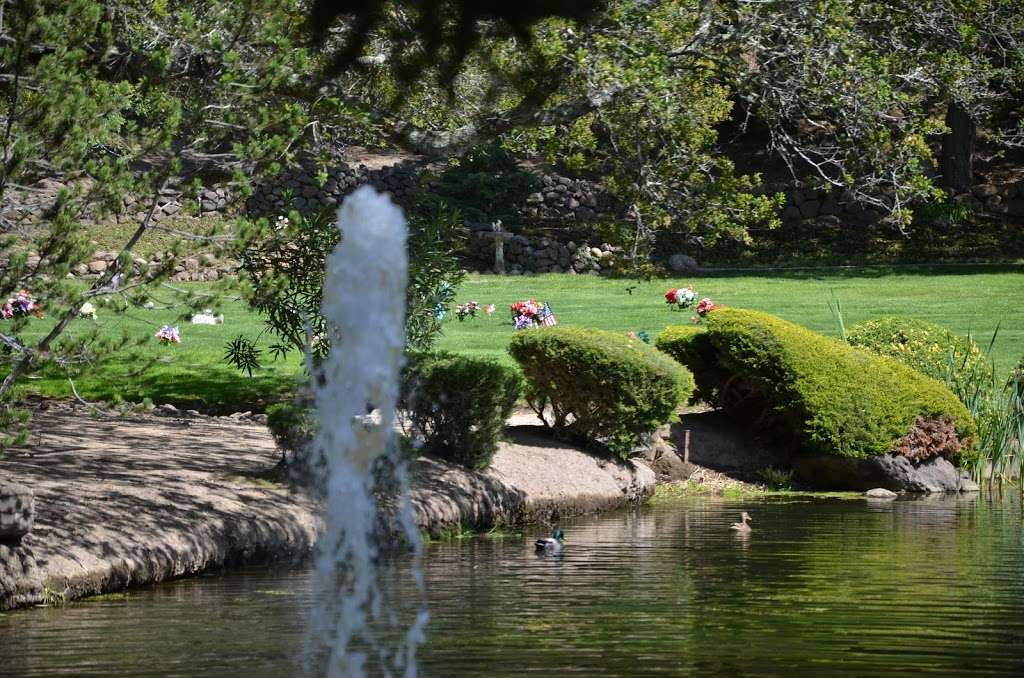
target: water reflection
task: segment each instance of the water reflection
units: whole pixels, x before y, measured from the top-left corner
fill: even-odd
[[[708,501],[654,507],[563,524],[569,538],[561,555],[537,557],[532,541],[550,530],[539,528],[510,539],[478,538],[430,545],[423,563],[432,620],[420,658],[424,675],[581,675],[892,675],[903,672],[961,675],[1016,674],[1024,667],[1024,562],[1020,497],[972,497],[905,499],[887,502],[797,500],[735,503]],[[173,675],[293,675],[310,598],[308,573],[260,570],[168,584],[118,600],[0,615],[0,673],[5,675],[160,674]],[[390,563],[388,597],[408,614],[414,613],[417,598],[401,559]],[[753,532],[743,536],[727,528],[744,509],[754,515]]]

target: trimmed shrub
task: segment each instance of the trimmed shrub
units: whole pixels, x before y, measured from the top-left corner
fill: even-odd
[[[402,407],[407,411],[413,425],[424,438],[423,451],[469,468],[480,470],[488,466],[496,450],[505,422],[512,411],[522,390],[522,376],[515,368],[493,359],[438,353],[413,356],[403,374]]]
[[[859,323],[849,329],[847,339],[851,345],[862,347],[897,360],[924,374],[943,382],[966,403],[974,399],[979,392],[984,393],[992,388],[992,369],[986,357],[973,340],[960,338],[944,327],[924,320],[897,316],[888,316]]]
[[[725,407],[737,416],[756,420],[761,430],[770,430],[802,451],[859,458],[897,451],[898,442],[914,430],[933,420],[952,424],[961,444],[975,435],[975,423],[963,404],[941,383],[897,361],[815,333],[807,329],[765,313],[730,308],[713,311],[707,319],[708,335],[728,379],[721,398]],[[915,447],[913,454],[918,459],[955,449],[945,439],[928,454]],[[914,437],[915,445],[923,436]]]
[[[714,406],[718,405],[718,395],[721,385],[721,368],[717,361],[715,350],[703,325],[673,325],[668,327],[655,339],[655,347],[673,358],[688,369],[694,376],[696,387],[690,401],[702,401]]]
[[[520,365],[527,379],[527,398],[531,406],[559,436],[601,443],[612,452],[625,457],[655,429],[668,421],[694,390],[693,377],[687,369],[638,339],[631,339],[627,335],[585,328],[560,328],[556,327],[517,332],[509,347],[510,354]]]
[[[316,436],[319,426],[317,411],[310,399],[294,400],[272,404],[266,408],[267,425],[278,446],[283,449],[294,452],[300,452]]]

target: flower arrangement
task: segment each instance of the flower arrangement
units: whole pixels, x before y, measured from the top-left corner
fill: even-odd
[[[493,304],[488,304],[485,308],[485,312],[487,315],[488,319],[493,315],[496,309],[495,305]]]
[[[698,324],[702,321],[709,312],[716,309],[722,308],[723,306],[719,304],[715,304],[710,298],[702,298],[698,303],[696,307],[696,314],[691,317],[691,321]]]
[[[38,318],[42,318],[41,306],[31,298],[30,292],[22,288],[14,297],[8,299],[4,305],[0,307],[0,316],[4,319],[27,316],[31,314]]]
[[[154,335],[162,345],[168,345],[174,343],[180,343],[181,341],[178,328],[169,325],[165,325],[159,330]]]
[[[698,296],[691,284],[684,288],[673,288],[667,291],[664,295],[667,304],[676,306],[679,310],[687,308],[691,305]]]
[[[537,317],[542,307],[533,299],[514,302],[510,307],[513,321],[514,329],[527,329],[535,327]]]
[[[673,288],[667,291],[664,295],[666,302],[680,310],[688,308],[696,302],[695,314],[691,316],[691,321],[695,323],[700,323],[709,312],[723,306],[714,303],[711,299],[706,297],[696,301],[698,296],[692,285],[689,285],[685,288]]]
[[[479,303],[475,301],[470,301],[464,304],[458,304],[456,308],[456,315],[459,321],[463,321],[468,317],[476,317],[478,311],[480,307]]]
[[[514,329],[529,329],[542,326],[554,326],[557,321],[547,302],[538,302],[533,299],[515,302],[510,306]]]
[[[95,307],[89,302],[85,302],[79,310],[79,316],[83,318],[87,318],[92,320],[96,320],[97,316]]]

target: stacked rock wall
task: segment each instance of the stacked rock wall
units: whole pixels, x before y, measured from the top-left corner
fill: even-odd
[[[519,275],[527,273],[556,273],[608,275],[612,272],[614,254],[621,254],[621,249],[605,243],[576,242],[572,240],[563,243],[557,237],[522,235],[505,232],[499,234],[491,230],[471,230],[465,255],[467,263],[470,267],[482,272],[495,271],[495,261],[496,241],[500,236],[504,241],[502,248],[506,274]]]
[[[615,249],[604,243],[592,225],[602,221],[625,219],[624,211],[600,184],[583,179],[573,179],[549,172],[539,174],[540,189],[527,197],[514,223],[503,224],[505,269],[510,274],[541,272],[609,273]],[[244,205],[248,217],[281,215],[295,209],[304,214],[337,205],[347,194],[364,184],[390,193],[398,203],[405,205],[417,189],[417,174],[423,165],[408,161],[375,168],[342,164],[327,170],[324,182],[317,168],[296,166],[257,186]],[[823,190],[811,185],[790,182],[765,185],[762,190],[769,193],[783,192],[786,198],[780,217],[785,224],[809,227],[820,233],[840,234],[843,228],[860,229],[880,223],[886,217],[881,210],[858,203],[841,190]],[[980,182],[968,193],[953,196],[953,203],[993,219],[1024,219],[1024,173],[1015,171]],[[42,218],[64,184],[44,178],[23,194],[11,192],[0,216],[7,225]],[[172,277],[176,280],[211,281],[236,272],[236,262],[198,257],[182,259]],[[494,269],[495,237],[490,224],[471,225],[465,260],[468,267],[487,271]],[[192,197],[200,217],[234,215],[239,207],[229,184],[213,184]],[[195,218],[195,213],[183,207],[189,201],[173,182],[160,193],[153,219],[158,224]],[[141,223],[151,203],[145,197],[127,196],[123,210],[112,218],[119,223]],[[99,251],[91,261],[76,268],[75,276],[90,277],[102,273],[114,259],[116,253]],[[697,263],[685,252],[665,252],[671,269],[678,272],[696,271]],[[136,270],[157,264],[163,257],[159,253],[148,260],[135,259]]]
[[[589,223],[599,219],[612,217],[622,212],[616,206],[613,199],[600,185],[590,181],[570,178],[549,173],[541,175],[542,189],[528,196],[526,203],[521,210],[523,221],[558,221],[582,223]]]
[[[273,180],[258,186],[246,204],[246,213],[252,217],[284,214],[294,209],[302,213],[313,213],[325,207],[337,206],[346,195],[362,185],[370,185],[381,191],[387,191],[400,204],[404,204],[416,188],[417,167],[410,163],[403,163],[376,169],[369,169],[364,166],[355,167],[340,165],[327,170],[327,178],[322,186],[315,169],[299,167],[287,170]]]

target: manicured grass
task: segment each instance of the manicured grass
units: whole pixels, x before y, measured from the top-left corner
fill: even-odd
[[[448,323],[438,348],[459,352],[505,357],[512,331],[508,308],[513,301],[530,297],[548,301],[561,324],[617,331],[646,330],[652,338],[669,324],[689,323],[691,313],[671,310],[662,297],[667,289],[692,283],[700,296],[710,297],[717,303],[766,311],[831,336],[839,333],[827,304],[834,296],[840,300],[847,326],[879,315],[902,314],[933,321],[963,336],[971,331],[980,346],[986,348],[998,324],[1000,330],[992,353],[998,372],[1005,375],[1024,354],[1024,267],[1006,267],[997,269],[967,269],[939,272],[857,268],[823,272],[717,276],[644,282],[612,280],[588,276],[545,275],[530,277],[470,276],[459,290],[459,302],[475,300],[482,305],[493,303],[498,308],[492,318],[481,317]]]
[[[459,300],[496,304],[497,312],[489,319],[484,315],[459,323],[452,314],[436,347],[462,353],[496,356],[509,361],[506,350],[513,333],[507,308],[515,300],[532,297],[549,301],[561,324],[618,331],[645,330],[653,337],[668,324],[689,323],[690,313],[670,310],[661,296],[670,287],[693,283],[699,294],[724,304],[767,311],[831,336],[839,333],[826,304],[835,296],[841,300],[847,325],[884,314],[904,314],[936,322],[962,335],[973,331],[980,345],[986,346],[997,324],[1001,326],[993,352],[999,374],[1006,374],[1024,354],[1024,267],[1008,267],[995,269],[921,270],[855,269],[823,272],[724,276],[638,282],[583,276],[547,275],[527,277],[470,276],[460,289]],[[165,322],[180,325],[183,343],[164,347],[152,341],[143,353],[159,360],[152,368],[136,376],[138,365],[115,360],[75,382],[81,396],[91,400],[123,399],[138,402],[144,398],[210,411],[250,410],[282,397],[302,373],[301,358],[296,354],[275,362],[265,353],[265,367],[250,378],[228,366],[223,360],[225,343],[239,334],[257,336],[264,328],[262,320],[237,300],[226,300],[220,310],[226,317],[225,325],[197,326],[176,320],[177,311],[137,310],[121,316],[99,309],[99,324],[113,335],[125,330],[132,336],[150,336]],[[22,392],[64,398],[72,395],[65,375],[53,371],[23,383]],[[48,329],[50,320],[33,323],[30,338]],[[81,321],[72,327],[85,327],[89,321]]]
[[[183,408],[195,408],[209,413],[262,409],[267,403],[280,399],[302,374],[302,356],[296,353],[275,362],[266,350],[261,357],[265,366],[250,377],[224,362],[225,344],[239,334],[255,337],[265,328],[262,319],[237,298],[224,297],[217,313],[224,313],[225,323],[221,325],[193,325],[178,318],[181,309],[156,310],[134,309],[121,315],[98,306],[98,323],[105,333],[118,337],[125,331],[132,337],[149,337],[150,341],[139,350],[139,360],[125,360],[116,356],[97,369],[88,370],[74,382],[77,390],[84,399],[100,401],[125,400],[139,403],[146,397],[157,403],[169,402]],[[36,378],[24,380],[20,393],[68,399],[72,393],[66,374],[56,369],[49,369]],[[180,344],[162,346],[151,337],[163,324],[178,325],[182,340]],[[24,334],[25,339],[38,338],[51,327],[52,318],[30,324],[31,331]],[[84,332],[93,326],[93,321],[80,320],[73,323],[68,333]],[[138,375],[139,367],[152,357],[156,363]],[[204,289],[201,284],[174,284],[181,288]],[[171,298],[164,290],[156,293],[159,298]],[[264,349],[272,341],[263,340]]]

